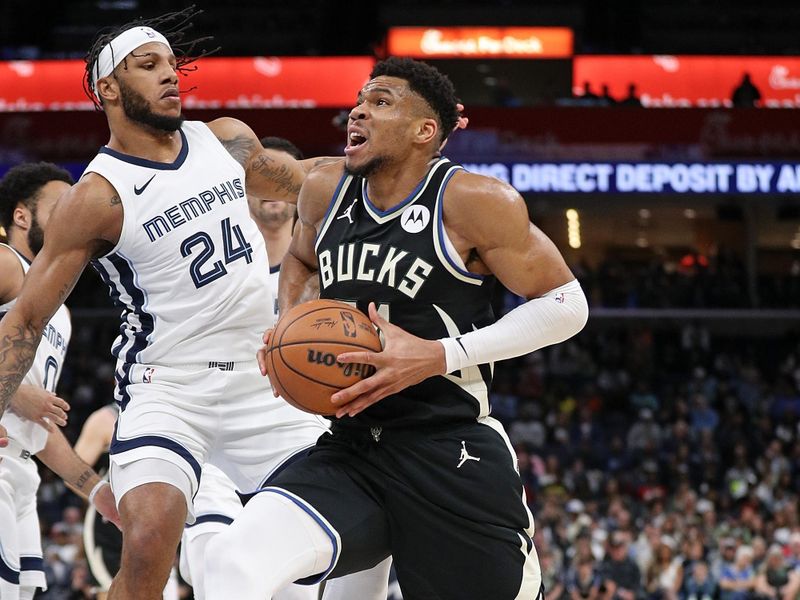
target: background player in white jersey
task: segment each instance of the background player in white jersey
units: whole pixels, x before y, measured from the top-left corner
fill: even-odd
[[[272,326],[267,261],[264,243],[249,214],[244,189],[262,197],[294,201],[307,172],[317,161],[298,161],[264,148],[250,128],[240,121],[223,117],[210,123],[184,122],[178,86],[180,71],[199,53],[185,35],[193,13],[189,9],[145,22],[140,20],[99,37],[88,55],[85,85],[107,117],[111,138],[55,210],[43,250],[31,268],[25,288],[0,325],[0,411],[2,415],[32,361],[45,323],[68,295],[85,266],[92,260],[122,311],[121,334],[111,351],[118,358],[116,395],[121,411],[111,448],[111,482],[121,515],[124,542],[121,567],[108,593],[111,599],[159,600],[185,523],[194,522],[193,501],[204,462],[216,463],[245,494],[261,487],[277,472],[308,449],[326,428],[321,419],[297,410],[272,395],[253,357],[264,329]],[[307,514],[304,546],[310,554],[330,542]]]
[[[41,344],[17,394],[11,399],[11,409],[1,418],[11,443],[0,450],[0,597],[4,600],[31,600],[37,587],[46,589],[42,558],[41,537],[36,505],[36,494],[40,481],[33,455],[37,456],[84,499],[90,496],[106,516],[119,523],[110,489],[72,450],[57,425],[65,425],[68,404],[54,394],[71,334],[71,324],[67,309],[63,305],[46,324]],[[0,244],[0,319],[13,306],[24,284],[30,263],[42,248],[44,233],[53,208],[72,183],[69,173],[50,163],[22,164],[11,169],[0,182],[0,224],[7,232],[9,244]]]
[[[98,590],[96,600],[105,600],[114,575],[118,572],[121,558],[122,542],[122,533],[116,526],[105,519],[91,506],[87,509],[83,531],[84,550],[90,571]],[[107,474],[108,466],[108,454],[119,412],[119,406],[114,402],[96,410],[88,417],[74,446],[75,453],[88,464],[93,466],[99,474]],[[177,574],[173,568],[163,594],[163,600],[177,600],[179,596]]]
[[[307,456],[287,467],[250,501],[234,524],[210,543],[207,555],[208,599],[261,600],[287,580],[314,575],[326,561],[333,576],[371,566],[392,553],[401,587],[408,598],[457,598],[461,600],[531,600],[542,594],[540,569],[533,541],[533,521],[526,503],[513,452],[501,425],[490,417],[489,394],[493,361],[519,356],[570,337],[582,329],[589,312],[583,292],[553,243],[530,222],[525,202],[512,187],[493,178],[470,173],[437,154],[458,118],[453,84],[437,70],[420,62],[392,58],[377,64],[350,114],[345,161],[316,168],[305,182],[298,202],[299,223],[281,272],[280,309],[294,305],[311,278],[319,278],[322,297],[356,302],[384,332],[384,351],[343,353],[337,360],[375,365],[376,374],[331,397],[337,413],[330,430]],[[495,322],[491,308],[492,275],[529,301]],[[319,555],[300,554],[304,531],[299,514],[313,514],[330,541]],[[253,546],[247,540],[272,538],[274,529],[281,531],[280,544]],[[349,259],[359,266],[357,274],[343,266]]]

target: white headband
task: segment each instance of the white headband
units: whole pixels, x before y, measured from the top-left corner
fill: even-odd
[[[161,42],[171,49],[169,42],[163,35],[150,27],[142,26],[137,26],[124,31],[108,43],[100,52],[95,62],[92,73],[94,86],[99,79],[110,75],[118,64],[135,49],[144,44],[151,42]],[[100,98],[96,88],[94,93]]]

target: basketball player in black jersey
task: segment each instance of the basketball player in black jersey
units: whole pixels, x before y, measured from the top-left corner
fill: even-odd
[[[377,65],[350,113],[345,160],[311,171],[298,201],[299,223],[281,272],[280,311],[294,305],[315,278],[322,297],[353,302],[367,312],[386,338],[382,353],[342,353],[338,361],[374,364],[377,374],[331,397],[338,410],[330,433],[323,436],[308,456],[290,465],[253,498],[233,525],[210,545],[206,553],[210,599],[232,598],[262,600],[287,581],[319,574],[335,577],[372,566],[391,553],[406,600],[534,600],[541,592],[541,574],[532,541],[533,521],[527,508],[512,449],[500,424],[489,416],[488,390],[494,361],[519,356],[570,337],[582,328],[589,314],[584,294],[553,243],[529,221],[525,202],[513,188],[495,179],[470,173],[438,155],[438,149],[458,120],[455,92],[449,80],[432,67],[407,59],[392,58]],[[493,278],[529,301],[495,322],[489,302]],[[328,535],[328,544],[309,543],[321,529]]]

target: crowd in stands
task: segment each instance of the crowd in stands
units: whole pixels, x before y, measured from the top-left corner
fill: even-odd
[[[758,298],[752,298],[748,285],[746,270],[741,260],[735,254],[725,253],[711,257],[691,253],[677,258],[654,257],[647,262],[633,262],[610,258],[593,268],[584,264],[577,267],[576,272],[593,306],[622,308],[800,308],[800,261],[795,261],[785,270],[775,273],[759,272],[756,283]]]
[[[518,458],[527,500],[536,523],[536,544],[542,565],[548,600],[800,600],[800,341],[795,334],[778,339],[745,337],[733,331],[722,337],[695,325],[663,330],[639,326],[592,326],[568,342],[498,365],[492,395],[493,415],[505,425]],[[82,552],[82,503],[44,468],[40,504],[49,591],[36,598],[93,599]],[[66,435],[74,441],[86,416],[112,399],[113,367],[108,351],[117,328],[112,318],[78,318],[59,392],[72,405]],[[631,306],[631,295],[607,296],[621,283],[611,264],[581,277],[589,293],[605,305]],[[665,273],[663,286],[680,288],[675,278],[697,276]],[[661,292],[635,296],[640,307]]]

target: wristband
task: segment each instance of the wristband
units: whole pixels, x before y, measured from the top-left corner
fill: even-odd
[[[94,504],[94,499],[97,494],[101,488],[101,487],[105,485],[109,485],[109,482],[104,479],[100,479],[95,485],[90,492],[88,496],[88,500],[89,504]]]

